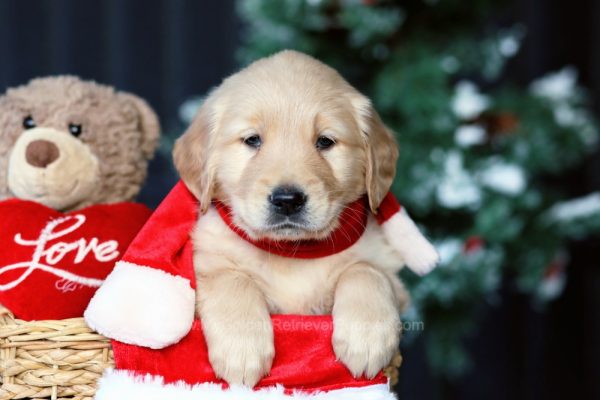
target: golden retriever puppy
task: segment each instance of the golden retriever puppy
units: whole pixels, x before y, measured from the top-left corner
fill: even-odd
[[[285,51],[256,62],[227,79],[208,96],[191,126],[177,142],[174,151],[175,165],[185,183],[200,201],[202,214],[192,234],[195,249],[194,262],[197,278],[197,311],[202,322],[212,365],[217,375],[230,383],[252,386],[269,371],[274,354],[273,335],[269,313],[320,314],[331,313],[334,321],[333,347],[340,360],[357,376],[363,374],[371,377],[388,364],[399,343],[399,315],[408,298],[396,274],[403,264],[401,256],[384,240],[382,230],[371,215],[364,233],[354,245],[336,254],[316,259],[282,257],[260,249],[240,237],[223,221],[211,201],[217,199],[230,207],[233,221],[251,238],[287,241],[307,239],[325,239],[338,225],[338,217],[346,205],[366,195],[374,213],[389,189],[394,176],[398,150],[392,134],[381,121],[368,99],[351,86],[333,69],[306,55],[291,51]]]

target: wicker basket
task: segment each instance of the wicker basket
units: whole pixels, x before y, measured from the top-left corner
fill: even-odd
[[[0,305],[0,400],[30,398],[39,399],[91,399],[95,393],[97,380],[106,368],[113,366],[113,357],[110,340],[94,332],[87,326],[82,318],[46,321],[23,321],[16,318],[7,310]]]
[[[114,365],[113,354],[109,339],[96,333],[87,326],[82,318],[28,322],[17,319],[5,308],[0,305],[0,400],[17,399],[62,399],[91,400],[95,394],[97,381],[105,369]],[[399,352],[385,371],[392,384],[396,384],[398,377],[398,369],[403,359]]]

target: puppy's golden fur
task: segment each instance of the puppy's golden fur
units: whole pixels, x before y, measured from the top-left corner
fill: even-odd
[[[235,223],[252,237],[285,240],[324,238],[337,226],[337,219],[343,207],[366,193],[374,213],[393,181],[398,150],[391,132],[385,127],[367,99],[345,81],[337,72],[311,57],[292,51],[285,51],[256,62],[229,78],[208,97],[187,132],[177,141],[174,152],[175,164],[183,180],[199,199],[203,213],[192,235],[195,248],[194,261],[197,277],[197,311],[202,321],[212,365],[217,375],[232,383],[254,384],[269,371],[274,353],[272,328],[269,313],[332,314],[334,321],[333,347],[338,357],[356,375],[374,375],[387,364],[399,344],[399,311],[408,299],[395,273],[402,265],[401,257],[387,243],[380,228],[371,216],[363,236],[349,249],[328,257],[307,260],[281,257],[263,251],[240,238],[225,225],[211,204],[211,199],[218,199],[230,205]],[[270,222],[269,194],[279,185],[292,185],[303,190],[307,197],[302,223],[280,229]],[[336,143],[328,149],[319,149],[314,145],[322,135]],[[243,140],[258,135],[262,143],[256,147],[248,146]]]

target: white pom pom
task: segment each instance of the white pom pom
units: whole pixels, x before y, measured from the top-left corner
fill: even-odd
[[[382,228],[388,241],[404,259],[407,267],[419,275],[425,275],[435,268],[439,261],[439,256],[436,250],[430,242],[424,237],[410,217],[403,209],[394,215],[383,224]]]

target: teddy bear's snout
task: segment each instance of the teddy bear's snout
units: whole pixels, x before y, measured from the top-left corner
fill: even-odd
[[[25,154],[27,163],[35,167],[41,168],[45,168],[60,157],[60,152],[57,146],[53,143],[47,140],[34,140],[26,146]]]

